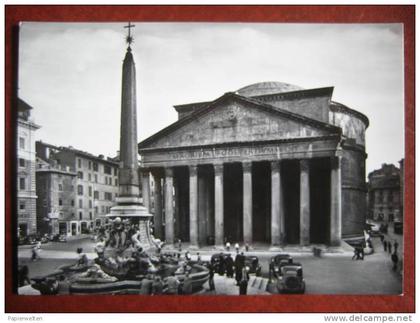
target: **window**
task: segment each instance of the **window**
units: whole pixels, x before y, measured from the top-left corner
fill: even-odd
[[[77,174],[77,175],[79,179],[83,179],[83,172],[79,171]]]
[[[79,219],[82,220],[83,216],[83,212],[79,212]]]
[[[25,201],[20,201],[19,204],[19,209],[21,210],[25,210],[26,206],[26,205]]]
[[[21,137],[19,137],[19,148],[21,149],[25,149],[25,138]]]
[[[115,186],[118,186],[118,180],[119,179],[115,178]]]
[[[104,173],[107,174],[112,175],[112,170],[111,166],[107,165],[104,165]]]
[[[89,208],[92,208],[92,200],[89,200]]]
[[[114,171],[114,175],[117,176],[118,167],[117,169],[115,166]]]
[[[93,187],[89,186],[89,192],[88,193],[91,198],[92,195],[92,188]]]
[[[93,219],[92,212],[89,212],[89,217],[91,221]]]
[[[74,206],[74,200],[71,200],[71,206]]]
[[[25,167],[25,159],[21,158],[19,158],[19,167]]]
[[[81,199],[79,199],[79,208],[83,208],[83,200]]]
[[[59,206],[62,206],[63,204],[62,199],[59,199]]]
[[[102,205],[101,208],[101,212],[104,213],[105,213],[105,206]]]
[[[91,170],[92,168],[92,162],[90,161],[88,161],[88,169]]]
[[[98,183],[98,178],[97,174],[94,174],[94,179],[95,183]]]
[[[108,177],[105,177],[105,185],[108,185]]]
[[[98,165],[95,161],[93,164],[93,170],[97,172],[98,170]]]
[[[91,174],[89,172],[88,176],[88,180],[91,181]]]
[[[106,192],[104,192],[104,194],[105,200],[112,201],[112,193]]]
[[[98,191],[94,191],[94,199],[99,199],[99,192]]]
[[[82,162],[80,158],[78,160],[78,168],[81,168],[82,166]]]
[[[82,185],[78,185],[77,187],[78,195],[83,195],[83,186]]]
[[[26,188],[26,181],[24,177],[20,177],[22,178],[19,178],[19,189],[21,190],[25,190]]]
[[[63,191],[63,186],[64,185],[60,184],[58,186],[59,191]]]
[[[94,211],[94,212],[97,216],[98,212],[98,208],[99,207],[95,206]]]

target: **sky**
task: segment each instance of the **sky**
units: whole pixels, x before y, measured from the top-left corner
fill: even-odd
[[[402,24],[329,24],[185,23],[134,23],[134,42],[132,46],[137,76],[138,137],[141,141],[178,119],[173,105],[214,100],[227,92],[233,92],[246,85],[266,81],[278,81],[297,85],[307,89],[334,86],[332,99],[364,114],[370,119],[370,125],[366,132],[367,174],[385,163],[397,164],[404,155],[403,38]],[[119,149],[122,62],[126,51],[124,23],[37,23],[25,22],[21,25],[19,51],[19,96],[34,108],[32,114],[34,121],[43,127],[36,132],[36,139],[59,146],[69,146],[95,154],[113,157]]]

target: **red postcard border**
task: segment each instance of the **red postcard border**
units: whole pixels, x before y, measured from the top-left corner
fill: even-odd
[[[286,313],[301,312],[348,312],[355,313],[391,312],[409,313],[415,310],[415,289],[414,266],[415,243],[414,198],[415,128],[414,93],[415,5],[390,6],[386,5],[372,6],[357,5],[351,6],[308,5],[290,6],[242,6],[221,5],[215,6],[190,5],[152,6],[115,6],[105,5],[93,6],[71,5],[44,6],[32,5],[23,6],[9,5],[5,7],[5,190],[5,310],[9,313],[121,312],[282,312]],[[13,293],[12,286],[12,274],[13,252],[12,246],[14,169],[14,134],[15,128],[12,109],[17,80],[17,57],[13,55],[16,42],[13,31],[20,21],[79,22],[124,22],[128,21],[157,22],[262,22],[287,23],[404,23],[405,123],[405,207],[404,239],[405,251],[403,295],[399,296],[314,295],[230,296],[183,296],[180,303],[180,298],[171,296],[109,296],[105,295],[85,296],[20,296]]]

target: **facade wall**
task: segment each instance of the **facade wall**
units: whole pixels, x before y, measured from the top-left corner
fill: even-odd
[[[366,124],[360,119],[351,114],[338,111],[330,111],[330,123],[337,126],[341,128],[343,132],[343,135],[347,137],[355,140],[356,144],[363,146],[365,146],[365,138]]]
[[[36,226],[36,188],[35,165],[35,137],[34,133],[39,127],[30,121],[18,119],[17,136],[17,159],[16,163],[17,175],[17,221],[19,230],[18,231],[18,235],[36,234],[37,227]]]
[[[401,188],[401,173],[399,169],[393,165],[383,164],[381,168],[370,173],[369,176],[369,216],[375,220],[388,222],[399,221],[403,220],[401,211],[402,207]]]
[[[344,145],[343,154],[341,163],[342,189],[342,233],[343,237],[349,237],[360,234],[364,229],[367,212],[366,198],[367,190],[365,182],[365,161],[366,155],[364,151],[354,146]]]

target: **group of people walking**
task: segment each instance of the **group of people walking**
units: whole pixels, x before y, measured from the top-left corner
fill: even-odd
[[[382,235],[380,236],[381,240],[382,244],[383,244],[384,252],[389,252],[387,253],[391,255],[391,260],[393,265],[392,268],[393,271],[397,271],[398,267],[399,260],[398,251],[399,244],[396,239],[392,245],[391,241],[384,239],[386,238]]]

